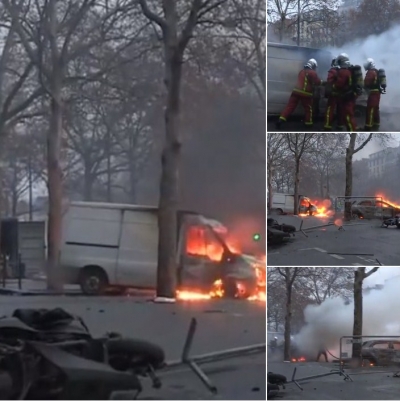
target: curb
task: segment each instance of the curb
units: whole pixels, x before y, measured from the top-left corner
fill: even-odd
[[[80,292],[76,291],[76,292],[71,291],[67,292],[63,292],[43,290],[24,290],[4,288],[0,288],[0,296],[3,295],[8,296],[12,295],[13,296],[82,296],[84,295]]]

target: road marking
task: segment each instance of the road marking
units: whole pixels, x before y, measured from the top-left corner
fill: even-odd
[[[320,248],[313,248],[316,250],[323,253],[326,253],[327,251]]]
[[[364,261],[375,264],[376,262],[376,260],[363,257],[364,256],[357,256],[358,258]]]
[[[346,259],[344,257],[334,254],[330,254],[330,256],[335,258],[338,259],[342,259],[340,260]]]
[[[364,264],[356,263],[352,263],[353,266],[364,266]]]
[[[316,248],[303,248],[305,249],[300,249],[297,251],[301,251],[312,250]]]

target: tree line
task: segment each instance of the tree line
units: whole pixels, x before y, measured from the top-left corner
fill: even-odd
[[[359,39],[363,39],[370,35],[379,35],[400,22],[400,2],[396,0],[364,0],[356,7],[345,7],[346,3],[339,0],[268,0],[268,29],[270,36],[270,41],[284,42],[290,44],[300,43],[300,45],[320,48],[333,46],[340,47],[349,42]],[[298,38],[298,27],[300,27],[300,38]]]

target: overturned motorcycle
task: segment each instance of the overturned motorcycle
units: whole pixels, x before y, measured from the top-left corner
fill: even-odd
[[[387,228],[391,226],[395,226],[398,228],[400,228],[400,217],[399,215],[395,215],[397,216],[391,218],[385,219],[382,223],[381,227],[383,227]]]
[[[0,399],[53,399],[110,399],[116,391],[132,391],[136,398],[142,390],[142,384],[139,377],[150,377],[155,388],[161,387],[161,382],[154,373],[165,366],[165,355],[160,347],[147,341],[125,338],[116,333],[111,333],[99,338],[93,338],[85,324],[81,318],[71,315],[62,309],[57,308],[52,310],[42,309],[16,309],[11,317],[0,318]]]

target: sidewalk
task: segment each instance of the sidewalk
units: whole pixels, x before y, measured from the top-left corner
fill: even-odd
[[[59,292],[52,291],[47,289],[46,276],[41,278],[29,279],[21,279],[21,288],[19,288],[19,279],[5,279],[5,286],[0,278],[0,295],[55,295]],[[82,295],[81,288],[77,285],[64,285],[63,295]]]

